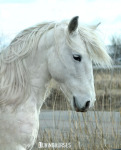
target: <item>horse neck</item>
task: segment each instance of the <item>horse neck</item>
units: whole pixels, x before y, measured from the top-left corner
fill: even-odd
[[[51,77],[49,73],[48,68],[47,57],[48,51],[44,45],[45,44],[40,44],[43,42],[40,40],[37,51],[36,50],[36,54],[35,52],[33,59],[31,56],[28,61],[31,79],[32,86],[33,92],[37,100],[37,104],[39,108],[41,107],[45,99],[44,99],[46,92],[47,87],[51,79]]]

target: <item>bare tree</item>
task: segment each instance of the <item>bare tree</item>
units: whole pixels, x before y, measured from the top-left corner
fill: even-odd
[[[112,46],[114,51],[113,57],[114,61],[116,61],[120,59],[121,59],[121,37],[117,36],[113,36],[111,39]]]
[[[6,47],[7,46],[7,42],[6,44],[7,37],[3,34],[1,32],[0,37],[0,51]]]

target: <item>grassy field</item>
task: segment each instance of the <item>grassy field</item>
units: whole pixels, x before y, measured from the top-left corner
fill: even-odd
[[[115,110],[119,111],[121,107],[121,69],[117,69],[119,68],[112,70],[97,70],[94,72],[95,80],[95,87],[97,98],[96,104],[95,108],[98,110]]]
[[[97,97],[96,96],[97,101],[96,101],[94,110],[93,111],[95,119],[96,120],[92,120],[92,119],[89,115],[89,113],[82,113],[83,122],[81,121],[79,117],[79,113],[73,112],[75,113],[73,114],[77,116],[77,118],[76,122],[72,117],[69,122],[68,120],[68,125],[73,124],[73,128],[70,127],[69,130],[65,131],[66,130],[59,129],[59,125],[62,121],[60,118],[60,122],[53,121],[56,122],[57,127],[53,130],[55,131],[49,129],[41,130],[41,126],[39,132],[37,141],[33,149],[34,150],[38,150],[38,142],[49,143],[71,143],[71,147],[69,148],[40,148],[44,150],[47,149],[53,150],[51,149],[63,150],[67,149],[76,150],[102,150],[121,149],[121,69],[115,69],[111,70],[94,70],[95,86],[96,93]],[[45,103],[42,108],[42,110],[51,110],[53,111],[58,110],[62,111],[63,110],[69,110],[71,109],[67,102],[66,98],[64,96],[60,91],[53,90],[52,93]],[[106,112],[110,113],[109,118],[110,121],[106,122],[107,126],[104,126],[103,114],[99,115],[98,111],[102,112]],[[117,125],[116,124],[115,116],[115,112],[118,112],[120,116]],[[109,130],[111,131],[109,132],[105,132]],[[108,124],[110,125],[108,128]]]

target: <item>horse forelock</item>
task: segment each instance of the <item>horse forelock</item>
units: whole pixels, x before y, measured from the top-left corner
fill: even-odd
[[[85,46],[87,54],[88,54],[91,59],[94,63],[94,64],[99,65],[103,66],[101,67],[106,67],[110,68],[112,65],[112,60],[108,53],[107,54],[107,50],[106,47],[104,43],[100,37],[100,32],[96,29],[89,26],[79,26],[77,32],[74,34],[78,34],[80,37]],[[74,49],[79,46],[77,44],[73,39],[73,37],[72,39],[68,32],[66,32],[66,37],[68,46],[73,50],[79,52],[77,53],[83,54],[83,50],[80,45],[80,49]]]
[[[79,33],[82,38],[84,42],[88,53],[90,57],[95,64],[100,65],[103,67],[108,67],[109,69],[112,65],[112,60],[108,53],[107,54],[107,49],[104,43],[100,37],[100,32],[96,29],[90,28],[92,27],[88,27],[84,26],[86,27],[80,27],[79,29]]]

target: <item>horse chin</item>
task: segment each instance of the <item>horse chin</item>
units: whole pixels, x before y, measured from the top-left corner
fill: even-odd
[[[87,112],[88,110],[87,109],[83,110],[85,109],[79,109],[75,108],[75,111],[78,112]]]

